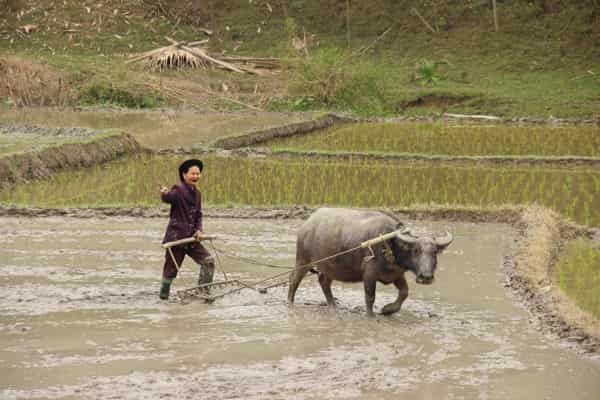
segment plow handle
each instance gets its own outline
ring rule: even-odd
[[[179,245],[196,242],[196,241],[211,240],[216,239],[216,235],[204,235],[199,238],[191,237],[178,240],[169,242],[162,244],[162,247],[166,249]]]

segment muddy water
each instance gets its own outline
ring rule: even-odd
[[[158,247],[165,221],[157,219],[114,218],[98,219],[71,219],[55,217],[27,219],[0,218],[0,398],[177,398],[312,399],[316,398],[407,399],[598,399],[600,392],[600,361],[579,356],[532,329],[527,312],[516,304],[503,286],[502,256],[511,251],[513,230],[505,225],[456,223],[421,223],[417,226],[433,230],[451,229],[457,240],[441,258],[436,283],[429,287],[416,286],[411,276],[411,292],[402,311],[392,317],[365,318],[362,286],[334,284],[334,293],[341,305],[333,312],[322,305],[324,298],[314,278],[306,277],[297,295],[298,305],[289,310],[285,303],[286,288],[275,288],[264,294],[247,290],[209,305],[195,302],[186,305],[158,300],[157,292],[162,254]],[[221,220],[207,220],[205,230],[223,234],[217,246],[234,254],[278,265],[292,265],[294,252],[294,232],[301,221]],[[251,281],[281,272],[221,258],[229,277]],[[175,284],[175,290],[192,286],[198,269],[188,261]],[[393,289],[379,286],[376,304],[379,308],[396,296]]]
[[[312,114],[263,112],[209,113],[198,113],[190,111],[104,111],[100,110],[80,111],[45,109],[28,109],[0,108],[0,123],[13,123],[31,125],[40,125],[52,127],[83,127],[95,129],[119,129],[133,135],[143,146],[154,149],[183,147],[190,148],[207,144],[222,136],[269,128],[299,122],[310,119]]]

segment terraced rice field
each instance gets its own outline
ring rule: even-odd
[[[578,306],[592,314],[597,318],[600,318],[600,247],[596,244],[584,239],[579,239],[568,244],[557,265],[555,271],[555,278],[562,290],[575,300]]]
[[[8,156],[12,154],[28,151],[34,151],[43,149],[47,147],[58,146],[69,143],[77,143],[108,135],[109,131],[103,133],[85,129],[77,128],[58,128],[48,129],[31,126],[18,126],[0,123],[0,156]]]
[[[600,170],[589,168],[506,167],[446,165],[442,163],[392,163],[367,161],[335,162],[309,160],[291,161],[287,160],[207,156],[203,158],[206,166],[201,185],[205,205],[222,205],[276,206],[283,205],[329,205],[363,207],[402,207],[431,204],[488,207],[510,204],[538,204],[550,207],[580,223],[600,227]],[[173,184],[177,179],[176,170],[182,156],[137,156],[88,169],[56,174],[53,178],[26,185],[22,185],[0,192],[0,203],[25,206],[56,207],[152,206],[159,204],[157,187],[161,184]]]
[[[347,152],[390,153],[464,156],[521,156],[552,157],[563,156],[600,157],[600,128],[591,126],[550,127],[546,126],[508,126],[456,125],[437,123],[383,123],[381,124],[359,124],[298,136],[275,139],[258,145],[264,147],[304,151]]]

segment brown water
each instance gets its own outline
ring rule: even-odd
[[[80,111],[45,109],[30,109],[0,108],[0,123],[12,123],[53,127],[80,127],[103,130],[108,129],[119,129],[133,135],[143,146],[154,149],[183,147],[188,149],[193,147],[206,145],[220,137],[257,130],[261,130],[303,121],[311,118],[311,114],[264,112],[208,113],[199,113],[188,111],[104,111],[100,110]]]
[[[334,312],[319,304],[325,300],[315,279],[307,276],[297,295],[298,304],[290,310],[285,303],[286,288],[277,288],[263,294],[247,290],[209,305],[196,302],[186,305],[158,300],[157,292],[163,255],[158,246],[166,221],[158,219],[114,218],[80,219],[52,217],[27,219],[0,217],[0,399],[60,398],[142,398],[347,399],[598,399],[600,395],[600,360],[582,357],[531,328],[528,313],[515,303],[503,285],[502,256],[511,252],[513,229],[505,225],[460,223],[409,223],[414,226],[437,231],[449,228],[457,239],[442,257],[434,286],[416,286],[410,276],[410,294],[402,311],[391,317],[365,318],[362,286],[334,284],[333,290],[341,305]],[[295,230],[301,221],[227,220],[206,220],[206,231],[222,234],[217,246],[239,255],[281,265],[293,265]],[[281,272],[222,258],[230,277],[251,281]],[[192,286],[198,269],[192,262],[186,262],[174,290]],[[396,297],[393,289],[379,285],[376,304],[379,308]]]

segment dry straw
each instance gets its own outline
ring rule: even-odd
[[[145,59],[145,66],[150,69],[162,71],[164,70],[188,68],[206,68],[207,64],[200,58],[186,51],[176,48],[171,48],[154,55],[152,55]]]

